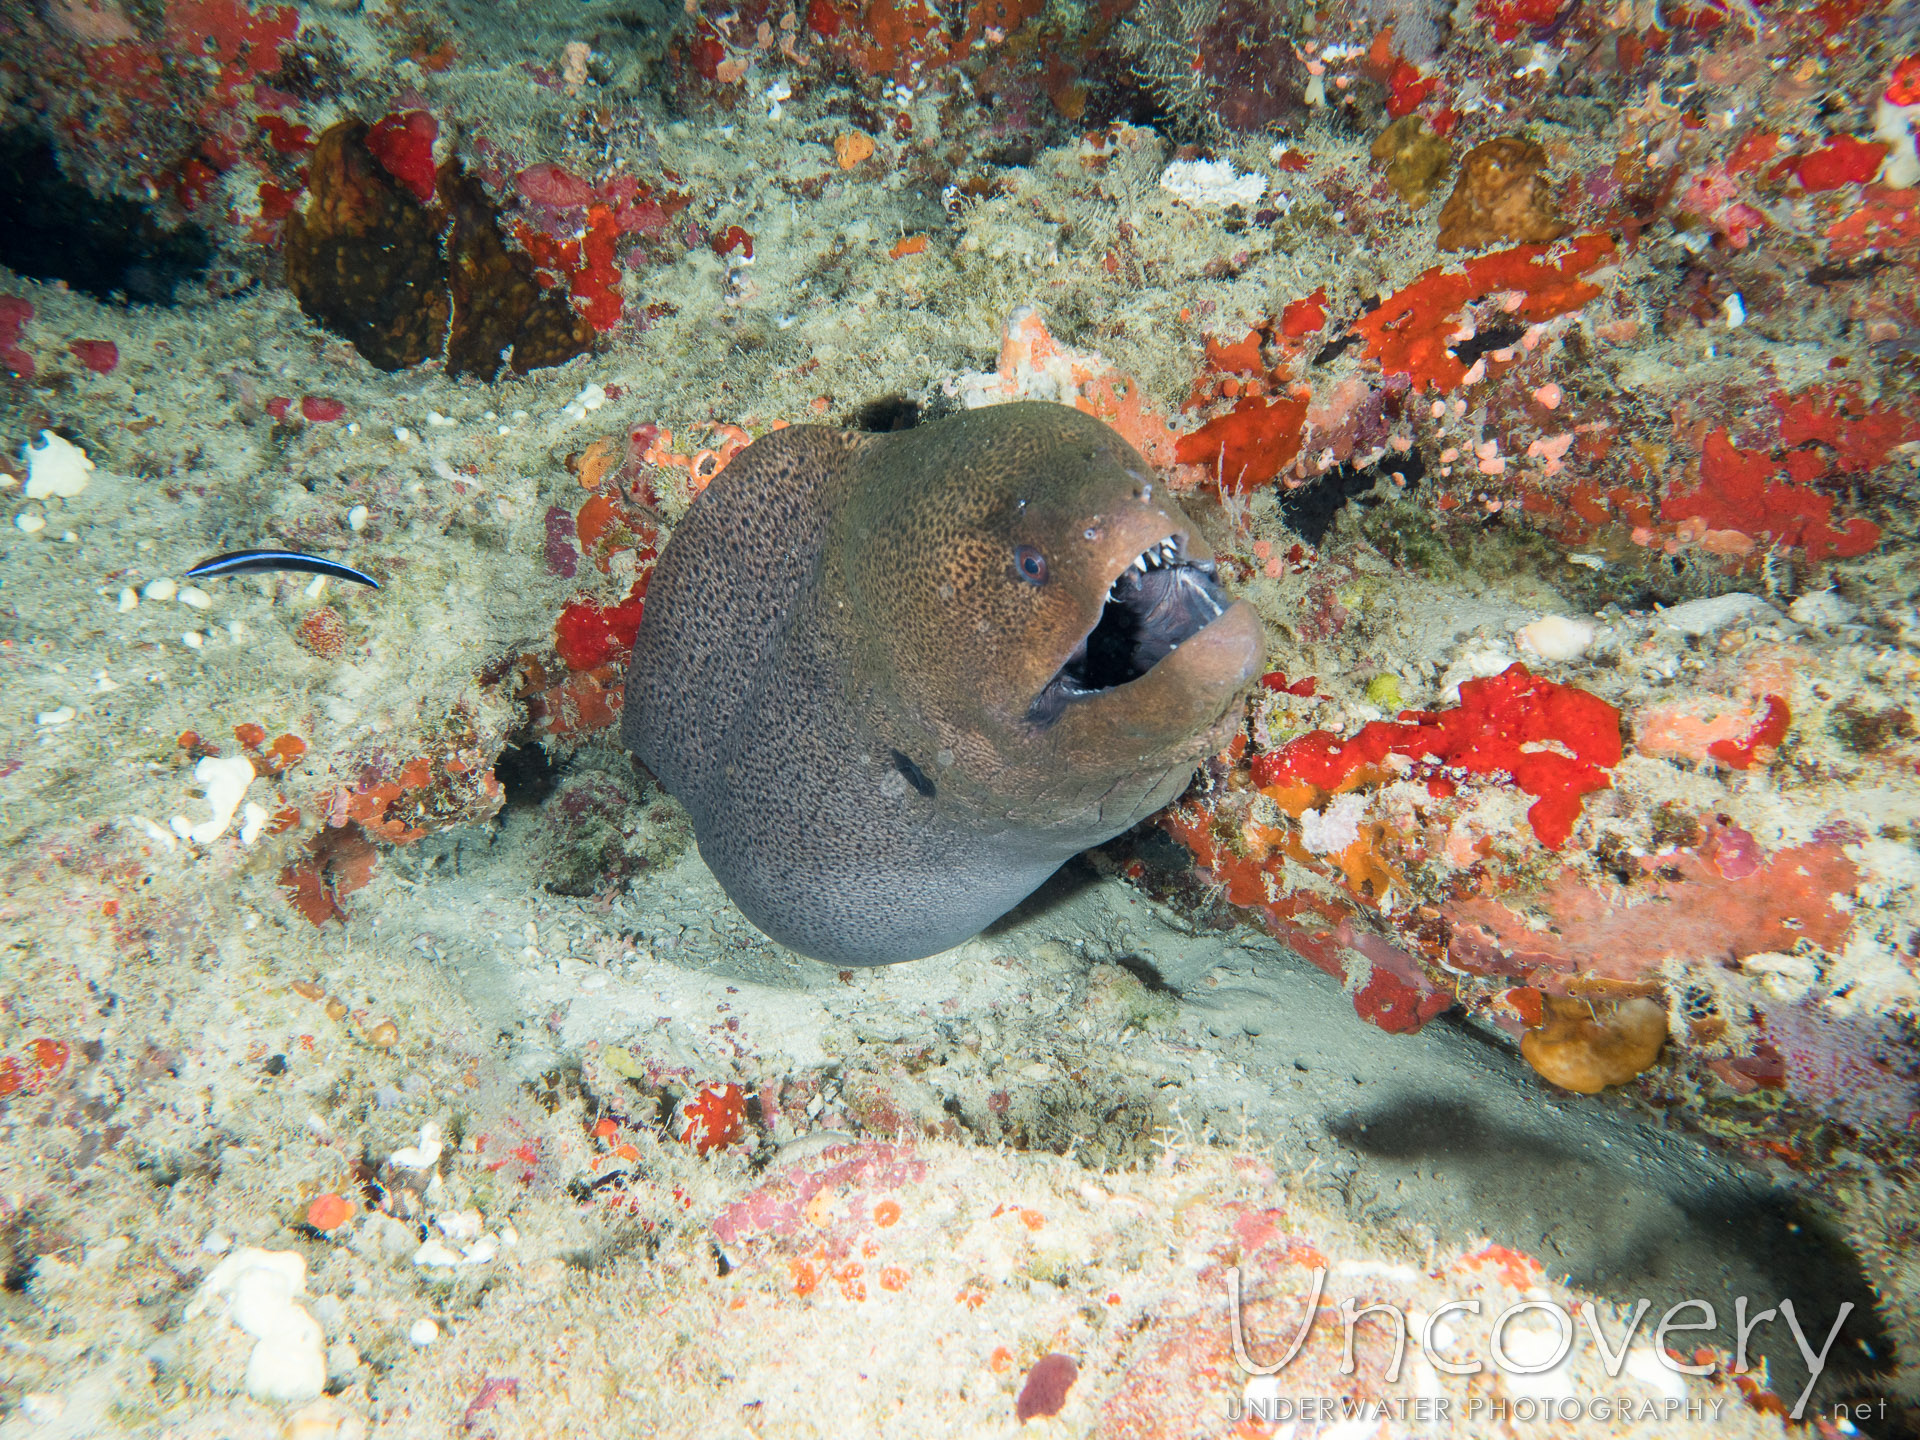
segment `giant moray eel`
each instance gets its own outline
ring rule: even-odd
[[[1217,585],[1213,555],[1137,453],[1105,425],[1069,407],[1024,403],[981,409],[888,435],[855,435],[817,426],[781,429],[744,449],[693,503],[654,569],[629,673],[624,741],[690,813],[702,856],[741,911],[768,936],[802,953],[842,965],[876,965],[923,957],[963,942],[1018,903],[1076,852],[1109,839],[1171,801],[1239,723],[1241,697],[1263,662],[1261,623]]]

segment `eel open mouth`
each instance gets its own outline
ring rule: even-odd
[[[1072,701],[1107,691],[1141,678],[1176,648],[1225,613],[1231,599],[1216,581],[1217,566],[1213,560],[1195,561],[1184,558],[1184,536],[1174,535],[1143,552],[1111,583],[1098,621],[1036,698],[1028,713],[1029,722],[1050,726]]]

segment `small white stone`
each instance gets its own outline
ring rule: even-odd
[[[357,533],[363,531],[368,523],[369,513],[368,507],[364,505],[355,505],[348,511],[347,520],[349,529]]]
[[[1817,965],[1810,957],[1774,952],[1759,952],[1742,958],[1741,969],[1758,978],[1761,985],[1772,996],[1783,1001],[1791,1002],[1801,999],[1819,978]]]
[[[1916,137],[1916,126],[1920,126],[1920,102],[1904,105],[1896,104],[1883,93],[1877,103],[1875,113],[1875,136],[1891,147],[1884,160],[1879,182],[1889,189],[1904,189],[1920,183],[1920,149]]]
[[[324,593],[327,586],[328,577],[324,575],[317,575],[304,587],[303,592],[304,597],[310,600],[319,600]]]
[[[406,427],[395,427],[393,432],[396,440],[403,444],[411,444],[415,438],[410,430]]]
[[[203,647],[206,637],[199,631],[189,631],[181,634],[181,642],[190,649],[199,649]]]
[[[269,818],[267,810],[257,802],[247,801],[242,809],[242,824],[240,832],[240,838],[243,845],[249,846],[253,845],[263,830]]]
[[[195,765],[194,778],[203,787],[210,814],[208,819],[188,829],[183,837],[203,845],[210,843],[226,831],[255,777],[253,762],[247,756],[221,757],[207,756]]]
[[[434,1226],[450,1239],[459,1242],[473,1241],[481,1235],[483,1228],[482,1217],[478,1211],[470,1209],[465,1211],[442,1212],[434,1217]]]
[[[1659,611],[1660,625],[1691,635],[1711,634],[1734,623],[1748,623],[1780,618],[1780,612],[1762,598],[1743,592],[1732,592],[1717,596],[1704,597]]]
[[[461,1253],[440,1239],[427,1239],[415,1252],[412,1258],[415,1265],[424,1267],[441,1268],[460,1266],[466,1262]]]
[[[73,706],[69,705],[46,711],[38,712],[35,717],[38,724],[44,726],[62,726],[74,720],[77,712]]]
[[[1737,292],[1730,293],[1723,303],[1723,315],[1729,329],[1737,329],[1744,325],[1747,315],[1742,296]]]
[[[419,1348],[425,1348],[433,1344],[440,1336],[440,1328],[434,1320],[423,1317],[413,1323],[408,1332],[408,1338],[413,1345]]]
[[[1803,594],[1792,603],[1788,612],[1792,619],[1803,624],[1824,628],[1848,624],[1855,620],[1859,613],[1859,609],[1830,590],[1822,590]]]
[[[172,601],[179,592],[178,583],[170,577],[161,577],[147,583],[141,592],[144,598],[156,601]]]
[[[583,420],[587,413],[596,410],[607,403],[608,397],[603,387],[597,383],[590,382],[582,388],[578,395],[563,408],[563,415],[575,420]]]
[[[169,852],[178,848],[175,836],[148,817],[137,816],[132,817],[144,830],[148,837],[159,843]],[[210,1232],[207,1242],[203,1241],[202,1249],[206,1247],[220,1232]]]
[[[204,610],[211,608],[213,601],[210,594],[197,586],[186,586],[179,590],[177,596],[178,601],[193,608]]]
[[[1685,1379],[1673,1368],[1675,1362],[1663,1354],[1657,1354],[1649,1344],[1641,1343],[1631,1349],[1624,1368],[1626,1374],[1643,1385],[1677,1402],[1685,1399],[1687,1392]]]
[[[1557,663],[1577,659],[1592,646],[1596,633],[1595,627],[1590,621],[1557,615],[1547,615],[1519,629],[1515,637],[1520,649],[1545,661]]]
[[[52,1424],[64,1414],[65,1402],[63,1398],[54,1394],[42,1392],[33,1392],[21,1396],[21,1408],[27,1419],[34,1424]]]
[[[437,428],[446,428],[458,426],[457,420],[448,417],[435,410],[430,410],[427,419],[427,426]]]
[[[29,476],[25,490],[26,499],[35,500],[52,497],[71,498],[79,495],[87,488],[89,475],[97,468],[83,450],[48,430],[41,430],[42,444],[28,446],[22,453],[29,466]]]
[[[117,609],[122,613],[130,612],[138,607],[139,598],[135,590],[130,587],[123,587],[118,594]]]
[[[390,1161],[396,1168],[416,1171],[428,1169],[437,1163],[444,1149],[441,1129],[434,1122],[426,1122],[421,1125],[416,1146],[397,1148],[390,1156]]]
[[[120,688],[117,683],[112,680],[106,671],[102,670],[95,673],[95,693],[102,693],[114,691]]]
[[[23,512],[16,517],[15,524],[20,531],[29,535],[38,533],[44,529],[46,524],[45,518],[40,514],[32,512]]]

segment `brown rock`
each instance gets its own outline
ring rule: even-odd
[[[1668,1035],[1666,1009],[1656,1001],[1642,998],[1602,1001],[1545,996],[1543,1023],[1522,1037],[1521,1054],[1540,1075],[1563,1088],[1588,1095],[1631,1080],[1654,1064]]]
[[[1540,173],[1549,162],[1545,148],[1519,137],[1511,136],[1488,141],[1468,152],[1452,192],[1441,211],[1438,249],[1449,251],[1479,249],[1498,244],[1545,244],[1559,237],[1567,228],[1555,209],[1550,186]]]
[[[1453,149],[1447,140],[1428,129],[1418,115],[1406,115],[1392,122],[1371,146],[1372,159],[1385,166],[1385,179],[1410,208],[1418,209],[1426,205],[1451,164]]]
[[[447,342],[447,366],[450,376],[475,375],[490,381],[498,375],[505,352],[515,373],[563,363],[589,349],[594,334],[589,322],[570,307],[561,294],[543,291],[536,282],[531,262],[521,253],[508,250],[501,239],[495,213],[478,182],[448,164],[439,175],[439,195],[450,216],[447,250],[453,321]]]
[[[505,356],[515,373],[563,363],[589,349],[595,332],[561,295],[541,290],[528,257],[505,247],[494,208],[478,183],[450,162],[439,171],[436,202],[426,207],[389,175],[364,145],[368,126],[353,119],[328,128],[316,146],[310,173],[308,207],[287,220],[286,282],[308,316],[353,343],[368,362],[390,372],[445,354],[449,375],[496,379]]]
[[[391,372],[441,353],[450,311],[439,237],[445,220],[436,210],[423,206],[390,177],[365,146],[367,124],[351,119],[330,127],[319,139],[310,166],[308,207],[287,219],[285,279],[307,315],[352,342],[370,364]]]

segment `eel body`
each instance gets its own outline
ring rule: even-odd
[[[835,965],[877,965],[927,956],[965,941],[1017,904],[1073,854],[1114,836],[1179,796],[1198,762],[1226,741],[1265,653],[1258,617],[1216,584],[1212,554],[1141,457],[1107,426],[1069,407],[1024,403],[981,409],[887,435],[855,435],[817,426],[781,429],[743,450],[693,503],[654,569],[628,677],[623,740],[690,813],[702,856],[744,915],[775,941]]]

